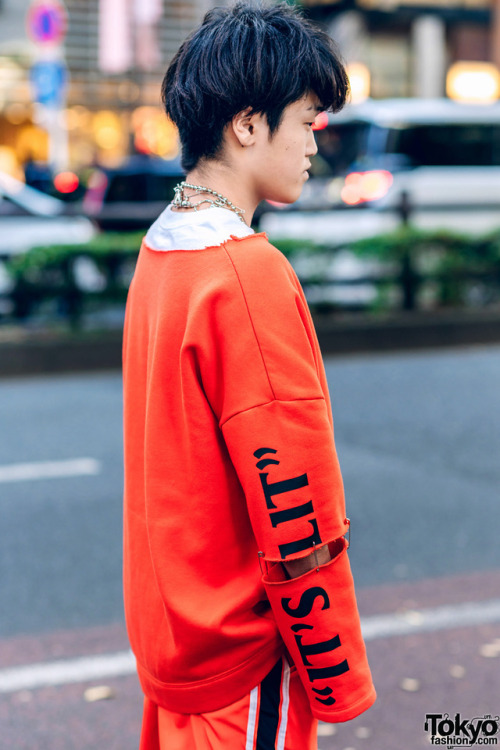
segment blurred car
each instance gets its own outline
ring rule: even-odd
[[[178,159],[168,160],[138,155],[130,158],[123,166],[113,169],[97,169],[91,174],[82,206],[85,214],[95,220],[102,230],[134,230],[147,229],[174,197],[173,189],[185,176]]]
[[[335,245],[394,229],[401,223],[402,211],[409,210],[412,223],[421,228],[429,229],[441,227],[472,233],[482,233],[500,225],[500,102],[487,105],[470,105],[447,99],[413,99],[368,100],[359,104],[350,104],[337,114],[321,114],[317,126],[318,154],[314,157],[310,180],[305,184],[301,198],[291,206],[263,206],[258,227],[274,237],[306,237]]]
[[[5,258],[26,251],[35,246],[86,242],[96,234],[96,227],[89,219],[69,210],[67,204],[36,189],[31,187],[7,174],[0,172],[0,256]]]

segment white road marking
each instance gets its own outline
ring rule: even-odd
[[[365,641],[404,635],[492,623],[500,621],[500,600],[496,599],[480,602],[470,602],[454,605],[444,606],[433,609],[410,611],[406,613],[374,616],[362,620],[362,630]]]
[[[27,481],[50,478],[68,477],[99,474],[101,470],[101,463],[97,460],[93,458],[79,458],[67,460],[20,463],[0,466],[0,483]]]
[[[22,666],[0,671],[0,693],[9,693],[24,690],[31,690],[43,687],[85,682],[98,679],[130,675],[136,671],[135,660],[130,650],[113,654],[90,656],[69,660],[63,660]]]
[[[130,651],[26,665],[0,670],[0,693],[11,693],[23,690],[32,690],[48,686],[56,686],[131,675],[136,671],[135,659]],[[362,618],[362,631],[366,641],[411,634],[481,625],[500,621],[500,599],[481,602],[460,604],[410,612],[406,614],[391,614]]]

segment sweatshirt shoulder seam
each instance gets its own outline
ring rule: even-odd
[[[274,398],[264,402],[259,403],[238,411],[232,414],[224,420],[219,423],[219,428],[221,429],[231,420],[239,415],[270,404],[275,403],[291,404],[303,401],[311,402],[312,401],[326,401],[324,395],[320,396],[305,397],[293,399],[282,399]]]

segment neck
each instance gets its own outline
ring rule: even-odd
[[[246,189],[241,179],[238,179],[234,173],[221,163],[212,161],[200,167],[197,167],[189,172],[186,176],[185,181],[192,184],[209,188],[218,192],[228,199],[234,204],[245,211],[243,218],[244,222],[249,226],[251,226],[253,215],[258,204],[258,200],[252,197]]]

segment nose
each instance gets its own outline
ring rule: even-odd
[[[312,129],[309,132],[309,139],[308,139],[306,155],[307,157],[314,156],[318,151],[318,149],[315,138],[315,133]]]

